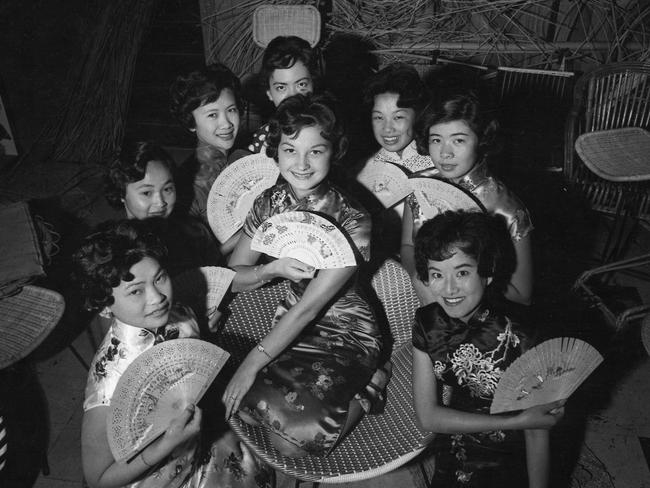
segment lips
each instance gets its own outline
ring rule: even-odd
[[[399,136],[395,136],[391,137],[382,137],[382,139],[386,145],[394,145],[398,143],[399,141]]]
[[[454,298],[448,297],[443,297],[443,300],[446,305],[452,307],[459,305],[464,299],[464,297],[452,297]]]
[[[306,180],[310,179],[313,175],[313,173],[312,172],[308,173],[299,173],[291,172],[292,176],[299,180]]]
[[[151,312],[147,314],[147,317],[154,318],[159,318],[167,314],[169,310],[170,306],[168,301],[166,301],[164,305]]]

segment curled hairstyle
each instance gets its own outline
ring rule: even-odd
[[[478,138],[478,147],[479,157],[483,156],[494,146],[498,124],[496,120],[486,118],[482,110],[478,98],[471,93],[467,93],[450,97],[440,102],[432,102],[424,109],[417,119],[415,125],[415,136],[418,152],[423,155],[429,155],[429,129],[436,124],[456,121],[464,121]]]
[[[456,249],[475,259],[478,265],[478,274],[484,278],[493,277],[492,287],[503,290],[515,268],[515,251],[503,217],[499,215],[459,210],[460,211],[447,211],[424,223],[415,237],[414,250],[417,275],[423,281],[428,281],[428,260],[443,261],[452,257]]]
[[[130,141],[123,145],[117,158],[110,164],[106,181],[105,196],[109,203],[116,208],[122,208],[122,200],[125,196],[127,185],[144,179],[148,163],[152,161],[158,161],[165,166],[174,178],[175,164],[172,158],[163,148],[156,144],[148,141]]]
[[[167,250],[153,230],[152,224],[145,220],[123,220],[109,222],[103,225],[97,231],[86,238],[79,249],[73,254],[73,276],[79,284],[85,308],[89,310],[99,310],[114,303],[113,288],[118,287],[121,281],[130,281],[135,278],[129,271],[131,267],[146,257],[153,258],[163,265],[167,255]]]
[[[263,55],[261,73],[261,79],[264,83],[266,88],[273,72],[277,69],[287,69],[292,67],[298,62],[302,62],[306,67],[313,78],[317,71],[316,66],[316,58],[310,44],[305,40],[297,36],[277,36],[268,43]]]
[[[193,71],[184,76],[179,76],[170,87],[170,94],[171,98],[170,109],[172,113],[186,129],[192,129],[196,126],[192,112],[200,106],[217,101],[223,90],[228,89],[232,90],[238,110],[243,111],[243,102],[240,81],[229,68],[222,64],[216,63],[199,70]]]
[[[418,113],[423,103],[425,88],[416,69],[409,65],[404,63],[392,63],[371,76],[366,82],[364,90],[364,103],[367,107],[372,108],[376,96],[386,93],[393,93],[398,95],[397,106],[401,108],[409,108],[413,109]]]
[[[335,112],[333,100],[327,96],[319,95],[311,95],[307,96],[298,94],[284,99],[277,108],[276,112],[269,121],[269,134],[267,138],[267,144],[266,155],[278,162],[278,148],[283,134],[287,136],[296,137],[304,127],[320,127],[322,137],[330,142],[333,150],[332,163],[340,161],[347,151],[348,141],[344,131],[343,125]]]

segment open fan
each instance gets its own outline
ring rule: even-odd
[[[490,409],[490,414],[525,409],[530,407],[568,398],[604,359],[597,350],[587,343],[579,339],[567,337],[559,337],[544,342],[526,352],[510,365],[499,380]]]
[[[109,445],[114,458],[119,462],[125,462],[132,458],[164,432],[172,421],[190,404],[195,404],[199,401],[229,357],[229,353],[210,343],[196,339],[177,339],[164,342],[149,349],[136,358],[128,367],[119,380],[112,398],[107,423],[107,429]]]
[[[376,161],[393,163],[405,169],[410,173],[415,173],[430,168],[433,164],[431,159],[428,155],[424,156],[416,153],[403,159],[393,158],[386,158],[387,154],[387,151],[380,151],[379,157],[375,158]]]
[[[199,305],[208,312],[218,307],[226,293],[236,273],[232,269],[213,266],[206,266],[185,271],[173,278],[174,299],[191,306]]]
[[[375,197],[380,201],[385,208],[389,208],[393,206],[403,199],[412,192],[407,176],[402,169],[394,164],[373,159],[367,162],[362,171],[358,174],[357,179],[362,185],[372,192]]]
[[[433,178],[421,177],[409,178],[409,182],[417,200],[424,218],[428,220],[443,212],[451,210],[473,210],[478,211],[482,210],[480,206],[473,197],[461,189],[447,182]]]
[[[207,205],[207,213],[209,225],[219,241],[223,243],[238,231],[243,225],[245,219],[257,196],[275,184],[280,173],[274,160],[260,153],[240,158],[225,168],[215,180],[208,196]]]
[[[355,265],[356,261],[353,250],[348,240],[339,227],[326,219],[314,213],[303,211],[291,211],[272,216],[260,225],[252,239],[251,249],[277,258],[290,257],[301,261],[318,269],[342,268]]]

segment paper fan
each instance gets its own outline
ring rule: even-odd
[[[219,306],[229,287],[236,273],[232,269],[213,266],[206,266],[185,271],[172,279],[175,299],[187,305],[198,305],[199,301],[202,307],[209,311]]]
[[[215,180],[208,196],[207,205],[207,215],[209,224],[213,232],[219,241],[223,243],[238,231],[243,225],[245,219],[257,196],[275,184],[280,173],[274,160],[261,153],[241,157],[232,163],[223,170]]]
[[[128,367],[119,380],[112,398],[107,423],[107,429],[109,445],[114,458],[119,462],[124,462],[132,458],[165,431],[171,421],[180,415],[187,405],[197,403],[201,398],[229,357],[229,353],[210,343],[196,339],[177,339],[164,342],[149,349],[136,358]]]
[[[375,197],[382,203],[385,208],[389,208],[393,206],[403,199],[412,192],[407,176],[402,169],[394,164],[376,160],[370,160],[364,167],[362,171],[358,174],[357,179],[362,185],[372,192]]]
[[[503,374],[497,386],[489,413],[498,413],[524,409],[534,406],[568,398],[604,359],[597,350],[587,343],[575,338],[561,337],[548,340],[529,350],[511,364]]]
[[[428,220],[443,212],[451,210],[481,210],[480,206],[474,199],[474,198],[461,189],[447,182],[433,178],[418,177],[408,179],[417,200],[424,218]]]
[[[314,213],[303,211],[292,211],[275,215],[263,222],[257,230],[251,242],[251,249],[277,258],[288,257],[297,259],[318,269],[340,268],[355,265],[356,261],[352,247],[343,232],[334,224],[322,217]]]
[[[404,159],[396,159],[385,160],[381,158],[376,159],[376,161],[392,163],[404,168],[411,173],[416,173],[416,172],[431,168],[433,165],[432,161],[430,157],[417,154],[416,154]]]

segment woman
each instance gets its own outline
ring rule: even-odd
[[[269,217],[286,211],[303,210],[326,216],[346,232],[362,259],[369,259],[370,218],[363,208],[328,182],[329,167],[345,154],[347,143],[340,122],[323,98],[296,96],[283,100],[270,123],[267,154],[277,161],[283,180],[257,198],[245,222],[242,236],[228,263],[237,272],[233,281],[233,291],[254,289],[276,278],[288,279],[291,283],[288,295],[278,307],[272,329],[246,357],[227,387],[223,398],[229,415],[238,410],[250,421],[261,422],[270,430],[273,444],[286,455],[295,457],[307,454],[326,455],[359,418],[363,407],[369,408],[369,400],[361,396],[376,370],[381,352],[382,340],[374,313],[355,283],[357,266],[335,269],[316,270],[300,261],[287,257],[260,264],[261,253],[251,250],[251,240],[257,228]]]

